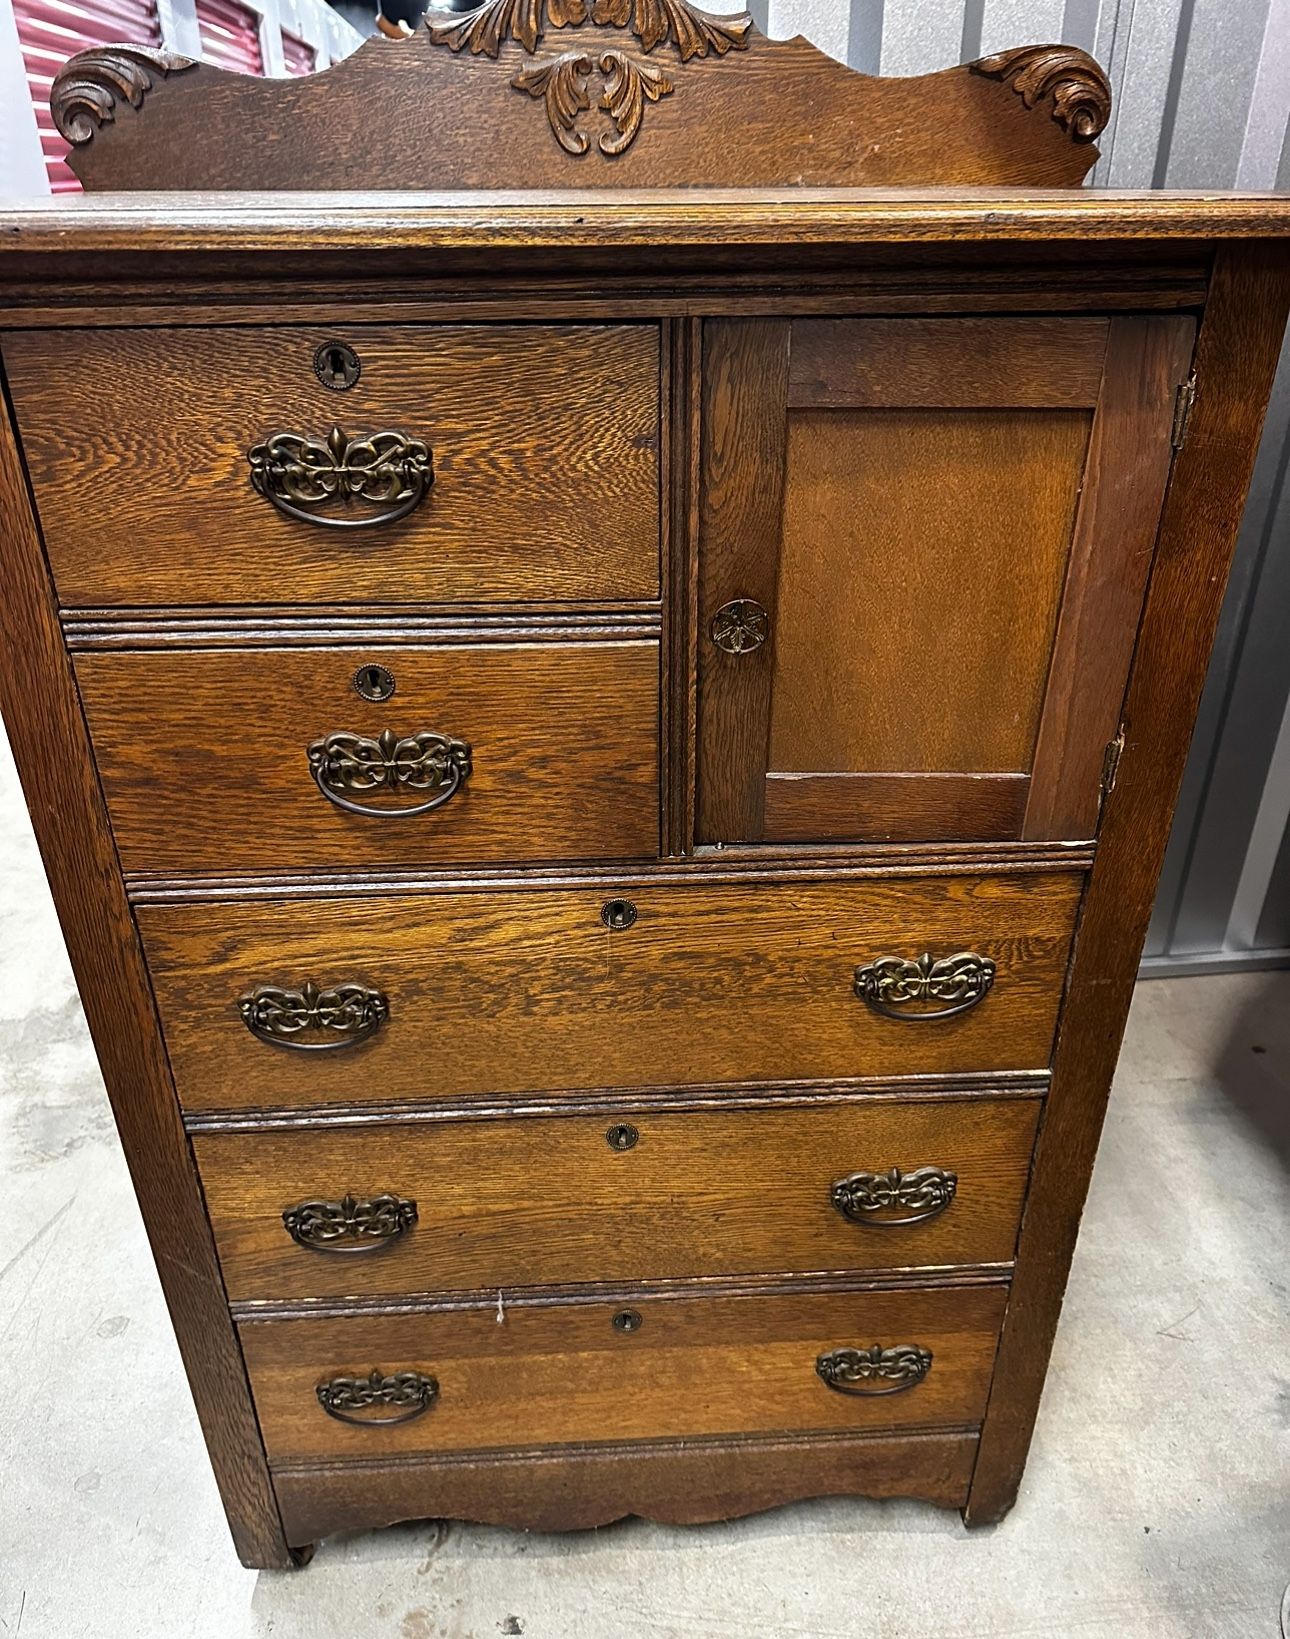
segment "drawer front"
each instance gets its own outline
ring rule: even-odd
[[[691,1086],[1041,1069],[1048,1063],[1082,877],[1074,872],[994,876],[670,886],[624,881],[600,889],[471,891],[229,904],[141,905],[137,909],[181,1100],[190,1109],[310,1106],[600,1088]],[[297,1006],[298,1047],[327,1045],[328,1051],[294,1051],[254,1033],[245,1019],[275,1033],[258,1000],[277,989],[302,996],[305,985],[327,993],[349,985],[378,997],[379,1019],[327,1021]],[[908,975],[924,952],[938,962],[967,953],[967,1000],[900,1003],[891,983],[866,1001],[856,991],[885,962]],[[623,899],[636,918],[620,931],[605,926]]]
[[[128,872],[242,872],[472,861],[652,857],[658,853],[658,645],[635,641],[351,649],[214,650],[81,655],[77,672],[122,863]],[[394,680],[393,696],[381,704],[361,698],[355,681],[377,662]]]
[[[259,602],[266,586],[279,604],[654,599],[659,595],[659,341],[655,326],[238,327],[17,333],[6,339],[3,353],[59,598],[65,606],[173,606]],[[368,494],[304,504],[319,515],[309,521],[285,512],[253,486],[249,452],[280,434],[313,441],[307,459],[333,489],[368,456],[359,448],[335,459],[327,438],[335,426],[351,441],[389,433],[426,447],[425,459],[400,449],[391,456],[399,488],[420,496],[406,515],[356,529],[330,527],[320,519],[371,520],[407,504]],[[315,354],[339,342],[352,347],[361,371],[352,388],[333,391],[315,373]],[[287,502],[270,474],[265,487]]]
[[[871,1270],[1009,1261],[1013,1253],[1038,1112],[1034,1100],[858,1104],[768,1110],[649,1112],[281,1132],[197,1134],[194,1143],[229,1295],[233,1301],[466,1290],[780,1272]]]
[[[963,1427],[982,1418],[1006,1296],[1002,1286],[859,1293],[693,1298],[506,1306],[499,1325],[495,1307],[406,1315],[243,1323],[241,1335],[263,1436],[271,1463],[410,1453],[764,1432]],[[374,1372],[371,1405],[354,1405],[363,1396]],[[869,1364],[855,1356],[876,1347],[878,1354]],[[323,1409],[319,1388],[328,1399],[340,1418]],[[387,1389],[383,1382],[412,1373]]]

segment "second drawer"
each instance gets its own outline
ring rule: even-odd
[[[630,640],[608,642],[116,653],[79,656],[77,673],[122,864],[137,872],[237,872],[506,860],[652,857],[658,852],[658,644]]]
[[[564,1116],[275,1132],[199,1133],[194,1142],[229,1295],[233,1301],[467,1290],[765,1273],[843,1271],[1005,1262],[1012,1258],[1038,1112],[1036,1100],[857,1102],[810,1107]]]

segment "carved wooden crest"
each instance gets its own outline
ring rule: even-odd
[[[774,42],[759,34],[747,15],[715,16],[679,0],[486,0],[468,13],[430,13],[412,38],[368,40],[352,57],[317,75],[290,81],[255,80],[147,47],[105,47],[73,57],[55,79],[50,104],[57,127],[73,146],[72,165],[87,187],[175,189],[267,188],[509,188],[579,186],[1077,185],[1097,156],[1091,143],[1110,117],[1110,87],[1095,61],[1075,47],[1030,45],[936,74],[900,80],[866,76],[838,64],[801,38]],[[545,140],[535,140],[533,104],[546,114]]]
[[[711,16],[678,0],[487,0],[483,6],[463,17],[430,14],[425,21],[433,44],[496,58],[504,41],[516,40],[531,56],[537,52],[546,30],[589,24],[630,32],[645,57],[663,45],[672,45],[680,62],[744,47],[752,21],[747,14],[730,17]],[[583,117],[590,110],[592,82],[601,86],[596,106],[607,118],[613,130],[599,135],[596,147],[609,158],[626,151],[640,130],[646,103],[658,101],[675,90],[673,80],[659,67],[619,48],[600,51],[571,50],[542,58],[510,79],[512,87],[544,101],[551,130],[565,152],[581,157],[592,145]]]

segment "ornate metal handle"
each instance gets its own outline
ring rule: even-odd
[[[387,728],[375,739],[341,731],[314,742],[306,749],[309,765],[322,795],[341,809],[364,816],[414,817],[442,806],[461,788],[472,772],[472,752],[469,744],[428,730],[401,738]],[[366,806],[345,793],[368,794],[385,790],[433,791],[429,800],[407,807]]]
[[[876,1012],[890,1018],[913,1022],[936,1020],[960,1014],[982,1001],[993,985],[997,967],[993,960],[968,951],[937,960],[925,952],[916,961],[887,955],[855,969],[854,993]],[[930,1010],[919,1010],[917,1004],[930,1000],[943,1001],[950,1005]]]
[[[373,1035],[389,1017],[389,1001],[383,993],[351,982],[325,990],[308,981],[298,991],[265,986],[238,1000],[239,1011],[249,1030],[261,1040],[300,1051],[324,1051],[353,1046]]]
[[[851,1395],[874,1397],[902,1392],[924,1381],[932,1363],[932,1352],[919,1346],[903,1344],[886,1348],[874,1343],[869,1349],[843,1348],[818,1356],[816,1364],[817,1374],[830,1389]]]
[[[425,497],[433,483],[431,451],[425,442],[397,431],[384,431],[352,439],[335,425],[324,441],[292,432],[278,432],[248,451],[252,487],[286,516],[330,528],[352,529],[392,523],[408,515]],[[386,505],[387,510],[357,517],[336,516],[315,509],[337,497],[350,505],[356,498]]]
[[[404,1236],[415,1226],[418,1216],[416,1201],[388,1194],[362,1199],[347,1194],[339,1201],[311,1200],[288,1208],[282,1212],[282,1221],[288,1233],[301,1246],[321,1253],[351,1255],[379,1252]]]
[[[935,1166],[928,1166],[906,1174],[894,1167],[885,1173],[858,1172],[832,1183],[830,1194],[832,1204],[840,1214],[851,1222],[870,1228],[900,1227],[930,1220],[946,1210],[954,1199],[957,1187],[957,1174]],[[900,1211],[900,1216],[880,1216],[893,1210]]]
[[[411,1421],[425,1413],[438,1397],[439,1385],[435,1377],[413,1370],[387,1375],[375,1367],[367,1377],[338,1376],[316,1385],[316,1395],[323,1410],[336,1420],[361,1426],[390,1426]],[[395,1407],[394,1415],[363,1416],[358,1414],[373,1406]]]

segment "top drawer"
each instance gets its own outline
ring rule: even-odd
[[[655,326],[518,326],[189,328],[14,333],[3,344],[6,368],[59,597],[67,607],[655,599],[659,594],[659,337]],[[281,434],[308,439],[309,485],[364,487],[368,496],[327,498],[310,521],[288,515],[253,487],[249,451]],[[392,455],[394,499],[382,498],[380,480],[359,470],[374,452],[327,441],[335,427],[350,441],[391,433],[428,446],[430,483],[418,475],[419,455],[387,440],[375,453]],[[360,366],[357,381],[338,390],[320,378],[346,378],[336,344],[351,348]],[[328,526],[321,517],[349,522],[399,511],[424,490],[407,515],[357,528]],[[277,445],[289,464],[301,446]]]

